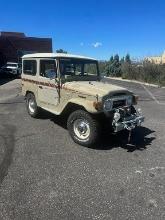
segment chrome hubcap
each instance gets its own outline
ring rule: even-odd
[[[35,104],[34,100],[30,99],[29,102],[29,109],[31,113],[34,113],[35,111]]]
[[[74,132],[78,138],[84,140],[88,138],[90,134],[90,127],[88,122],[82,119],[78,119],[74,121],[74,126],[73,124]]]

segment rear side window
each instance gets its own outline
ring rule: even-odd
[[[23,63],[23,73],[28,75],[32,75],[35,76],[36,74],[37,66],[37,62],[34,60],[24,60]]]

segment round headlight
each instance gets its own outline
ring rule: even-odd
[[[130,106],[131,106],[133,101],[132,96],[128,96],[127,101],[127,105]]]
[[[104,110],[106,111],[110,111],[112,108],[113,102],[109,99],[108,99],[104,101]]]

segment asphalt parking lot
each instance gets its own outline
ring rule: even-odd
[[[0,80],[0,219],[25,219],[74,219],[78,220],[83,219],[115,219],[132,219],[165,219],[165,106],[165,89],[144,86],[134,83],[122,82],[114,80],[107,80],[107,83],[111,83],[124,86],[140,95],[139,107],[141,107],[146,119],[142,127],[137,129],[133,134],[130,147],[126,143],[125,138],[122,134],[107,137],[94,149],[79,146],[72,141],[60,118],[47,114],[42,119],[32,119],[27,113],[25,106],[23,97],[21,96],[20,79],[10,81],[6,80]]]

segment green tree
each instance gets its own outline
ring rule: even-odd
[[[114,59],[114,57],[112,55],[110,58],[110,63],[113,63]]]
[[[128,78],[132,79],[136,76],[134,76],[135,72],[133,65],[131,63],[131,59],[129,54],[126,54],[124,61],[125,62],[121,62],[121,73],[123,78]],[[137,72],[137,69],[136,70]]]
[[[118,66],[119,62],[119,55],[117,53],[114,57],[114,61]]]
[[[57,48],[56,53],[63,53],[67,54],[68,52],[62,49],[58,49]]]
[[[125,57],[125,62],[131,64],[131,62],[130,55],[128,53]]]
[[[114,58],[115,57],[111,56],[107,66],[107,72],[108,74],[106,75],[112,75],[112,74],[114,71],[113,62],[114,64]]]
[[[125,61],[125,58],[123,56],[120,60],[120,64],[122,65]]]
[[[120,77],[121,75],[121,67],[120,58],[118,54],[117,53],[114,57],[113,68],[113,75],[117,77]]]
[[[106,71],[105,71],[108,76],[110,75],[113,76],[117,76],[115,77],[121,76],[121,68],[120,59],[118,54],[114,55],[116,56],[111,56],[109,61],[106,67]]]

